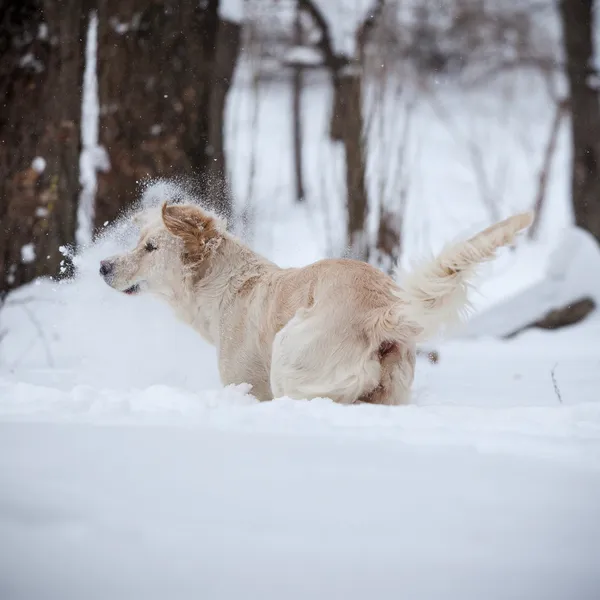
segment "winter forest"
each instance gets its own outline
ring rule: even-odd
[[[418,600],[597,600],[600,594],[600,1],[585,0],[0,0],[0,599],[208,599],[403,598]],[[393,278],[510,215],[534,210],[532,226],[477,269],[461,322],[417,345],[414,383],[407,405],[343,404],[329,397],[256,399],[250,381],[223,384],[220,344],[212,345],[150,294],[120,294],[99,276],[100,260],[133,250],[140,234],[138,216],[167,203],[193,203],[219,216],[241,243],[283,268],[299,268],[323,259],[349,258],[368,263]]]

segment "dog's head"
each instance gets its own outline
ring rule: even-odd
[[[113,256],[101,261],[100,272],[106,283],[115,289],[130,295],[145,291],[161,295],[171,296],[182,284],[187,277],[200,277],[207,267],[208,261],[223,239],[224,227],[218,219],[194,205],[170,205],[164,203],[161,211],[149,211],[138,214],[135,219],[141,227],[141,233],[136,247],[130,252]]]

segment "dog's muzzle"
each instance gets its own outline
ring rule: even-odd
[[[112,286],[112,280],[114,275],[115,267],[114,263],[108,260],[102,260],[100,263],[99,273],[104,279],[106,283]],[[140,287],[138,283],[136,283],[131,286],[121,291],[126,294],[131,295],[137,294],[140,290]]]
[[[114,272],[114,264],[111,262],[106,260],[102,260],[100,263],[100,267],[99,271],[100,275],[106,279],[108,277]]]

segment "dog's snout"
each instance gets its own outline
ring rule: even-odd
[[[100,263],[100,267],[99,271],[101,275],[105,277],[106,276],[110,275],[113,271],[114,270],[114,266],[111,262],[106,260],[102,260]]]

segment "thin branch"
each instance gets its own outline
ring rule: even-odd
[[[54,365],[52,354],[41,324],[31,309],[25,304],[20,304],[21,308],[26,312],[35,328],[40,338],[46,354],[48,366],[53,367]]]
[[[379,17],[382,13],[385,4],[385,0],[375,0],[373,8],[368,12],[365,19],[358,28],[356,34],[356,40],[362,60],[365,45],[369,35],[376,25]]]
[[[564,99],[557,103],[556,109],[547,145],[544,154],[543,160],[538,179],[538,187],[534,207],[534,220],[528,232],[528,238],[532,240],[536,238],[539,228],[541,212],[545,202],[547,186],[553,157],[554,155],[561,123],[567,111],[568,105],[568,101]]]
[[[52,304],[58,304],[62,303],[54,299],[46,298],[39,298],[32,296],[29,296],[21,298],[7,300],[5,303],[6,306],[20,306],[24,304],[29,304],[35,302],[44,302]]]
[[[311,16],[315,24],[321,33],[321,37],[317,45],[322,52],[325,64],[331,71],[337,73],[341,68],[349,63],[348,58],[336,54],[333,48],[329,26],[324,16],[318,6],[311,0],[298,0],[298,6],[299,10],[304,11]]]
[[[563,402],[561,393],[555,376],[555,372],[557,365],[558,364],[555,364],[551,371],[551,377],[555,393],[560,404],[564,403]]]
[[[491,80],[495,79],[499,74],[525,68],[529,68],[546,73],[562,73],[564,65],[550,57],[520,56],[514,59],[500,61],[489,68],[475,75],[467,81],[467,85],[474,87],[488,84]]]

